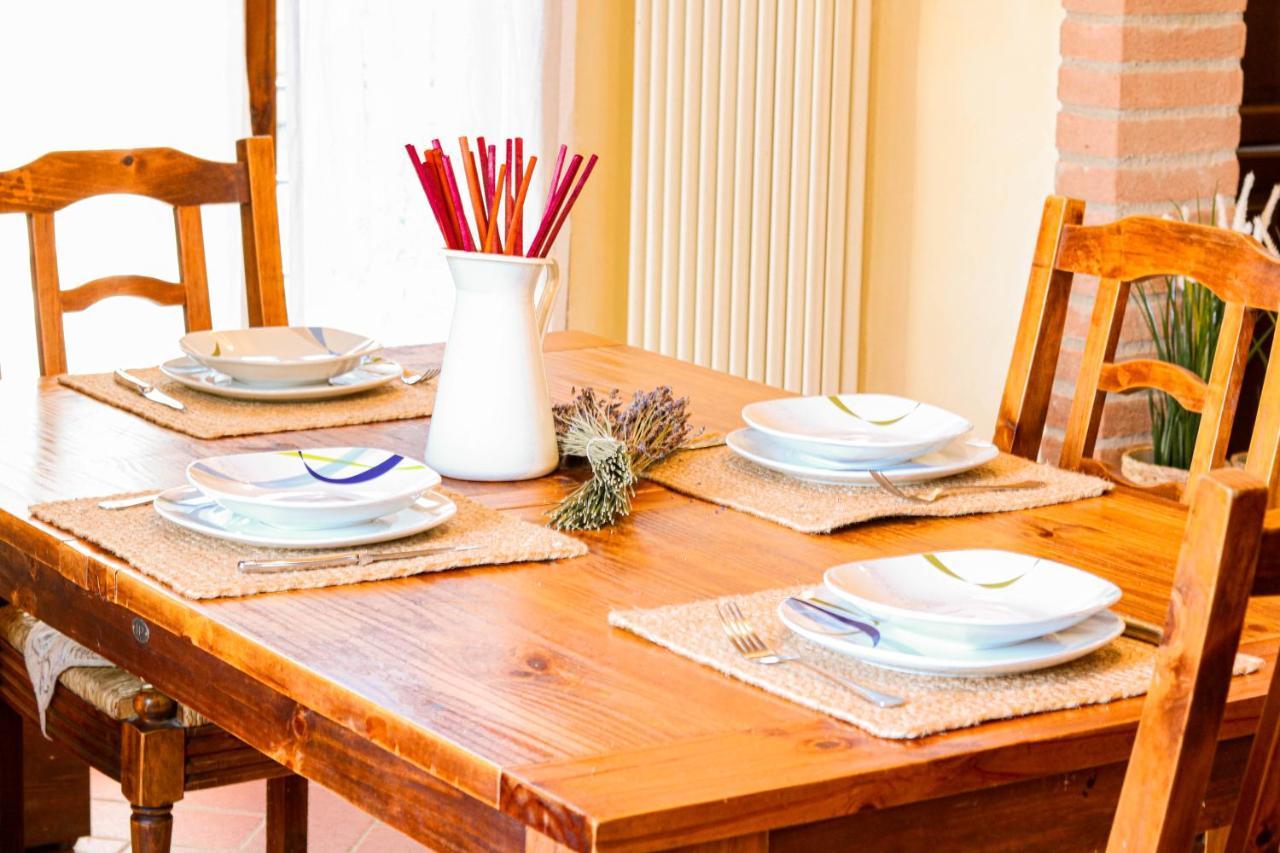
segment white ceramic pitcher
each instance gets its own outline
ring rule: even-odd
[[[558,452],[550,400],[544,370],[541,346],[559,285],[558,268],[554,260],[450,250],[443,251],[457,290],[453,316],[428,434],[425,462],[441,474],[456,479],[498,481],[529,479],[545,475],[558,465]],[[545,280],[535,308],[535,293],[540,279]]]

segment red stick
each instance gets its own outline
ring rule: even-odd
[[[562,144],[559,149],[555,166],[548,190],[544,209],[550,207],[553,198],[558,188],[562,173],[567,150],[567,145]]]
[[[484,176],[486,191],[486,205],[492,208],[492,202],[496,194],[496,176],[497,168],[496,147],[492,145],[488,146],[487,165]]]
[[[514,170],[514,157],[513,140],[509,138],[506,140],[505,161],[508,178],[504,207],[506,228],[509,229],[514,217],[514,194],[512,184],[516,181],[517,174]]]
[[[490,171],[489,164],[488,149],[483,136],[478,136],[477,139],[479,163],[480,169],[479,173],[482,189],[482,196],[485,208],[487,210],[492,194],[492,182],[489,177]]]
[[[582,155],[574,155],[567,170],[552,199],[545,210],[538,229],[527,253],[527,257],[541,257],[541,252],[551,228],[577,173],[582,161]]]
[[[448,179],[445,171],[444,156],[441,149],[432,147],[434,149],[426,154],[434,168],[439,189],[444,201],[446,221],[450,228],[454,239],[455,248],[463,248],[464,244],[461,231],[457,226],[457,215],[448,188]]]
[[[499,205],[504,189],[504,183],[506,175],[506,168],[504,164],[499,170],[498,177],[489,213],[489,225],[484,242],[484,252],[494,252],[495,237],[498,231]],[[491,156],[491,165],[493,160]]]
[[[552,245],[591,173],[598,159],[597,155],[593,154],[590,158],[584,171],[577,184],[574,188],[556,222],[554,227],[542,248],[538,257],[546,257]]]
[[[443,157],[444,169],[447,178],[449,194],[454,211],[457,225],[462,237],[463,248],[468,251],[475,251],[475,244],[472,237],[471,231],[466,219],[465,212],[459,188],[450,158],[445,154]]]
[[[515,254],[523,255],[522,216],[523,200],[517,200],[516,205],[515,228]],[[515,175],[525,175],[523,149],[523,138],[518,136],[515,140],[514,146],[515,154]],[[508,249],[506,254],[512,254],[512,250]]]
[[[514,218],[508,228],[504,253],[508,255],[518,254],[517,249],[517,244],[524,204],[531,181],[531,177],[537,160],[536,156],[531,156],[519,188],[518,195],[515,205]]]
[[[406,144],[406,149],[422,186],[424,192],[445,242],[447,248],[453,248],[450,231],[446,226],[440,201],[436,194],[434,184],[429,180],[427,167],[420,160],[415,147],[411,144]]]

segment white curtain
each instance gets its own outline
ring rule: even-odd
[[[126,4],[97,0],[60,0],[53,2],[0,4],[0,28],[5,44],[0,53],[0,171],[12,170],[51,150],[169,146],[214,160],[234,161],[236,139],[248,134],[241,0],[178,4],[168,0],[132,0]],[[55,217],[61,283],[65,289],[105,275],[137,273],[177,280],[176,247],[171,209],[156,201],[124,197],[101,197],[70,206]],[[71,370],[151,365],[177,354],[176,340],[183,331],[180,308],[155,306],[133,298],[107,301],[65,319]],[[0,214],[0,366],[5,377],[28,377],[38,373],[24,215]],[[225,327],[242,325],[243,297],[238,208],[226,205],[206,209],[204,222],[214,323]]]
[[[334,3],[294,1],[283,8],[285,36],[280,47],[284,88],[282,145],[287,283],[291,313],[309,323],[337,325],[376,336],[388,345],[445,339],[452,305],[452,286],[438,250],[443,244],[403,147],[408,142],[422,148],[438,137],[448,152],[457,152],[457,137],[482,135],[500,147],[507,136],[523,135],[526,154],[539,157],[526,210],[540,215],[556,147],[568,139],[573,53],[574,4],[568,0],[536,2],[381,0]],[[558,254],[569,246],[567,230],[557,239]]]

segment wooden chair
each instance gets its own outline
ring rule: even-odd
[[[211,328],[200,206],[233,202],[240,205],[249,320],[252,325],[287,325],[281,268],[272,141],[268,136],[239,140],[236,163],[210,162],[168,148],[50,153],[22,168],[0,174],[0,212],[27,214],[41,371],[45,376],[67,370],[61,316],[116,295],[139,296],[164,305],[183,305],[187,330]],[[170,845],[173,805],[185,791],[267,778],[267,841],[270,852],[306,850],[307,782],[121,669],[70,669],[61,679],[48,713],[49,733],[88,764],[119,781],[132,807],[131,830],[134,851],[167,851]],[[54,212],[76,201],[110,192],[148,196],[173,205],[180,273],[178,283],[133,274],[100,278],[67,291],[59,288],[54,237]],[[6,793],[0,805],[0,852],[22,849],[22,718],[36,720],[35,699],[19,649],[34,619],[0,600],[0,759],[0,789]]]
[[[235,203],[240,205],[249,321],[251,325],[287,325],[276,208],[273,145],[270,137],[251,137],[237,142],[237,163],[210,162],[168,148],[50,153],[23,167],[0,174],[0,213],[23,213],[27,215],[32,283],[35,300],[38,348],[43,376],[67,371],[61,315],[82,310],[109,296],[132,295],[163,305],[183,305],[187,331],[208,329],[211,325],[200,207],[208,204]],[[174,206],[180,281],[167,282],[147,276],[121,275],[100,278],[65,291],[59,287],[53,214],[71,203],[112,192],[150,197]]]
[[[1280,592],[1280,529],[1263,534],[1268,491],[1259,479],[1239,469],[1221,469],[1203,476],[1192,503],[1181,549],[1161,643],[1108,845],[1110,851],[1191,851],[1215,753],[1235,656],[1250,595]],[[1231,838],[1257,838],[1254,803],[1261,801],[1249,789],[1269,791],[1271,843],[1258,848],[1274,850],[1280,836],[1274,835],[1277,780],[1268,778],[1276,753],[1280,692],[1274,683],[1252,755]],[[1260,544],[1266,562],[1257,572]]]
[[[1210,226],[1139,216],[1094,226],[1083,226],[1084,202],[1052,195],[1046,200],[1015,347],[998,418],[995,441],[1002,450],[1030,458],[1037,456],[1042,439],[1074,274],[1098,277],[1097,293],[1059,461],[1062,467],[1100,473],[1122,482],[1124,478],[1092,457],[1106,393],[1155,388],[1169,393],[1185,407],[1202,414],[1188,485],[1180,498],[1189,502],[1198,479],[1224,463],[1244,371],[1253,337],[1255,310],[1280,310],[1280,263],[1248,236]],[[1208,383],[1182,367],[1148,358],[1115,361],[1115,353],[1132,282],[1151,277],[1180,274],[1205,284],[1227,304]],[[1274,506],[1280,495],[1280,338],[1275,339],[1245,468],[1267,484]]]

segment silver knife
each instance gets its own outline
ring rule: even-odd
[[[183,411],[187,408],[183,403],[156,388],[149,383],[133,375],[122,369],[116,369],[114,373],[115,381],[122,386],[131,388],[146,398],[179,411]]]
[[[276,560],[240,560],[237,567],[241,573],[252,574],[266,574],[327,568],[363,566],[382,561],[404,559],[446,552],[477,550],[481,545],[471,544],[454,546],[438,546],[393,552],[373,553],[365,551]]]

